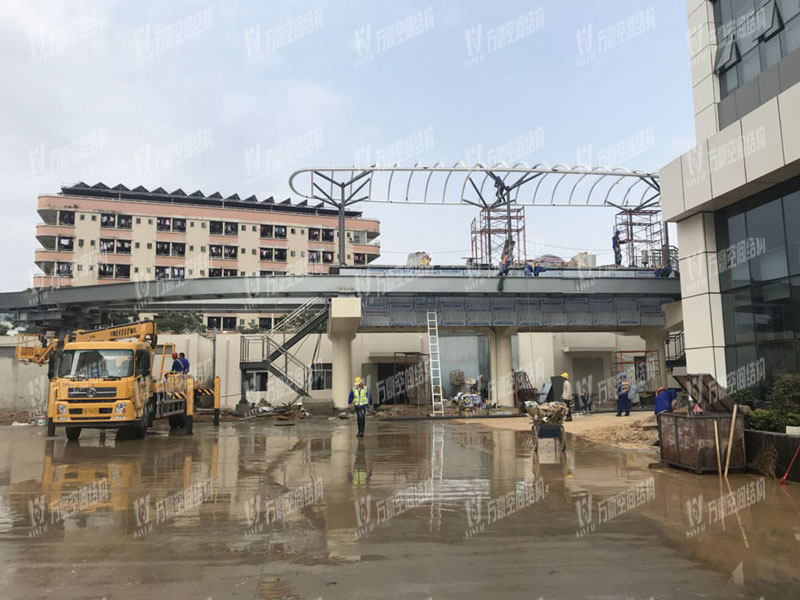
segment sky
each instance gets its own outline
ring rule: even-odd
[[[496,160],[614,166],[656,171],[695,144],[685,3],[672,0],[441,2],[282,1],[150,2],[6,0],[0,20],[0,62],[6,83],[0,98],[0,157],[3,272],[0,291],[22,290],[33,283],[37,196],[78,181],[194,191],[299,200],[288,187],[289,175],[301,168],[396,162],[402,166],[486,162]],[[428,251],[435,264],[461,264],[470,253],[470,222],[478,215],[475,207],[363,203],[364,216],[381,219],[381,264],[403,264],[409,252]],[[526,209],[527,257],[548,253],[569,257],[581,250],[593,251],[608,263],[615,209],[531,207]],[[501,33],[514,28],[514,38],[501,45]],[[519,147],[513,156],[501,156],[498,148]],[[609,43],[612,33],[625,30],[616,45]],[[609,148],[631,148],[612,158]],[[391,45],[391,33],[404,31]],[[628,146],[630,138],[645,142]]]

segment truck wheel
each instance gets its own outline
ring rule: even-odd
[[[185,414],[177,414],[169,416],[170,427],[174,429],[181,428],[185,427],[185,421],[186,417]]]
[[[139,439],[143,439],[145,437],[149,422],[149,411],[146,407],[144,413],[142,416],[133,427],[133,432],[135,437]]]
[[[76,441],[79,439],[81,432],[81,428],[78,427],[66,428],[66,436],[69,441]]]
[[[55,436],[55,425],[52,419],[53,418],[48,418],[47,421],[47,437],[51,437]]]

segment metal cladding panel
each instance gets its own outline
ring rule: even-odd
[[[592,325],[592,317],[591,313],[587,312],[569,312],[566,314],[568,325],[572,327],[575,326],[587,326]]]
[[[639,312],[639,306],[636,298],[614,298],[614,308],[615,312]]]
[[[662,314],[663,312],[661,308],[661,298],[639,298],[637,300],[639,307],[640,311],[644,314]]]
[[[366,327],[391,327],[393,324],[392,319],[389,315],[375,314],[366,313],[368,314],[362,314],[361,326]]]
[[[619,326],[639,326],[641,323],[641,316],[638,310],[631,311],[629,310],[624,310],[617,313],[617,322]]]
[[[589,304],[590,308],[593,313],[598,312],[614,313],[614,305],[612,297],[595,297],[593,296],[589,298]]]
[[[472,326],[490,326],[492,323],[492,317],[491,302],[489,298],[467,298],[465,304],[468,324]]]
[[[362,315],[388,315],[389,311],[389,303],[387,298],[383,297],[369,297],[362,299],[361,303],[362,307]]]
[[[443,326],[467,326],[467,319],[465,307],[465,298],[441,298],[437,300],[437,308],[439,320],[439,324]]]
[[[542,326],[565,326],[568,324],[567,319],[567,315],[563,312],[559,312],[552,311],[548,312],[543,312],[542,319]]]
[[[389,315],[392,326],[403,326],[410,327],[418,325],[418,319],[414,307],[414,302],[413,298],[391,298],[389,306],[390,311]]]
[[[512,326],[518,324],[518,316],[515,299],[511,298],[492,298],[492,320],[494,325],[505,326]]]
[[[528,326],[530,327],[542,325],[542,321],[541,300],[537,298],[529,298],[527,299],[517,299],[516,304],[517,313],[520,326]]]
[[[428,308],[434,308],[436,303],[431,302],[431,298],[427,297],[417,297],[413,299],[415,309],[418,313],[421,311],[427,313]]]
[[[565,298],[564,301],[564,308],[566,312],[586,313],[590,310],[588,298]]]
[[[612,312],[592,312],[592,324],[595,326],[608,326],[606,327],[616,326],[618,321],[616,313]]]
[[[564,298],[543,298],[541,301],[542,312],[545,313],[553,313],[551,312],[564,313]]]

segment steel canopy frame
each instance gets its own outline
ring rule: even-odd
[[[449,168],[439,161],[432,166],[416,164],[411,167],[313,167],[295,171],[289,178],[290,189],[300,197],[325,203],[339,210],[339,265],[345,265],[345,210],[357,202],[456,205],[468,204],[481,208],[496,208],[517,203],[527,206],[575,206],[612,207],[622,210],[637,210],[660,207],[659,173],[616,168],[537,164],[531,166],[520,162],[510,166],[500,162],[492,167],[479,163],[471,167],[459,161]],[[519,196],[524,185],[535,180],[535,185],[529,186],[530,192]],[[489,181],[493,184],[494,192],[491,198],[491,187],[486,188]]]

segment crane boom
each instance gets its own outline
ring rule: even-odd
[[[70,341],[81,342],[106,341],[116,341],[126,339],[135,339],[141,342],[146,342],[155,350],[157,343],[157,337],[155,321],[150,320],[113,326],[88,331],[82,330],[76,330],[70,337]],[[21,361],[42,364],[46,362],[63,341],[53,337],[45,347],[31,346],[18,346],[15,350],[15,358]]]

